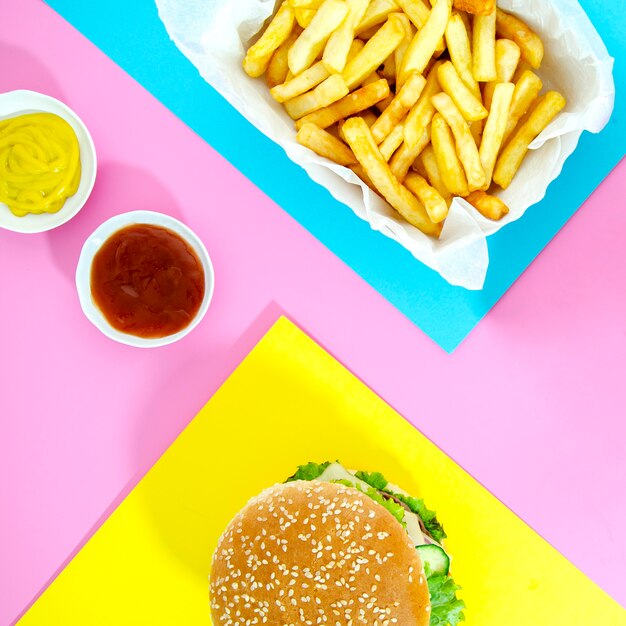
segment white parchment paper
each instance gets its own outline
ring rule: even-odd
[[[497,223],[486,219],[461,198],[454,198],[439,241],[429,237],[401,219],[387,203],[374,193],[349,170],[318,156],[296,142],[293,122],[280,105],[273,100],[263,78],[254,80],[244,73],[241,64],[249,43],[278,5],[278,0],[156,0],[159,14],[175,44],[196,67],[204,79],[264,134],[283,147],[290,159],[304,168],[312,179],[326,187],[335,198],[347,205],[373,228],[398,242],[418,259],[439,273],[450,283],[470,289],[482,289],[489,264],[486,237],[522,216],[526,209],[543,198],[550,182],[558,176],[566,159],[573,151],[583,130],[599,132],[609,120],[614,104],[613,62],[599,36],[576,0],[499,0],[500,7],[521,17],[540,34],[545,46],[545,58],[539,73],[546,89],[557,89],[566,96],[567,107],[533,143],[527,157],[510,187],[499,194],[510,208],[510,213]]]

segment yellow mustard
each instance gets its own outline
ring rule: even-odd
[[[0,121],[0,202],[4,203],[17,216],[23,216],[29,213],[39,214],[56,212],[60,210],[68,197],[76,193],[80,182],[81,171],[79,143],[74,130],[63,118],[50,113],[33,113],[18,116]]]

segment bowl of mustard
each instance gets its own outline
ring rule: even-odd
[[[68,106],[52,97],[32,91],[20,90],[0,94],[0,228],[23,233],[34,233],[48,231],[65,223],[77,214],[85,204],[94,186],[97,167],[96,153],[92,138],[84,123]]]

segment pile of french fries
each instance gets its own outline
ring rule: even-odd
[[[272,95],[295,121],[298,141],[318,154],[353,170],[364,182],[385,199],[404,219],[428,235],[439,236],[453,197],[463,197],[487,218],[498,221],[509,209],[493,192],[496,185],[506,190],[518,170],[531,143],[565,105],[564,97],[554,90],[541,95],[542,81],[535,72],[540,67],[544,52],[542,41],[523,21],[495,7],[495,0],[431,0],[432,7],[424,0],[284,0],[258,40],[249,49],[242,65],[250,77],[265,76]]]

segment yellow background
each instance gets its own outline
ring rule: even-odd
[[[447,546],[453,557],[453,573],[467,604],[467,626],[626,626],[626,612],[407,422],[285,318],[280,320],[19,623],[23,626],[209,625],[208,578],[211,556],[216,540],[236,511],[253,495],[290,475],[301,462],[339,459],[350,468],[378,470],[435,509],[448,534]]]

